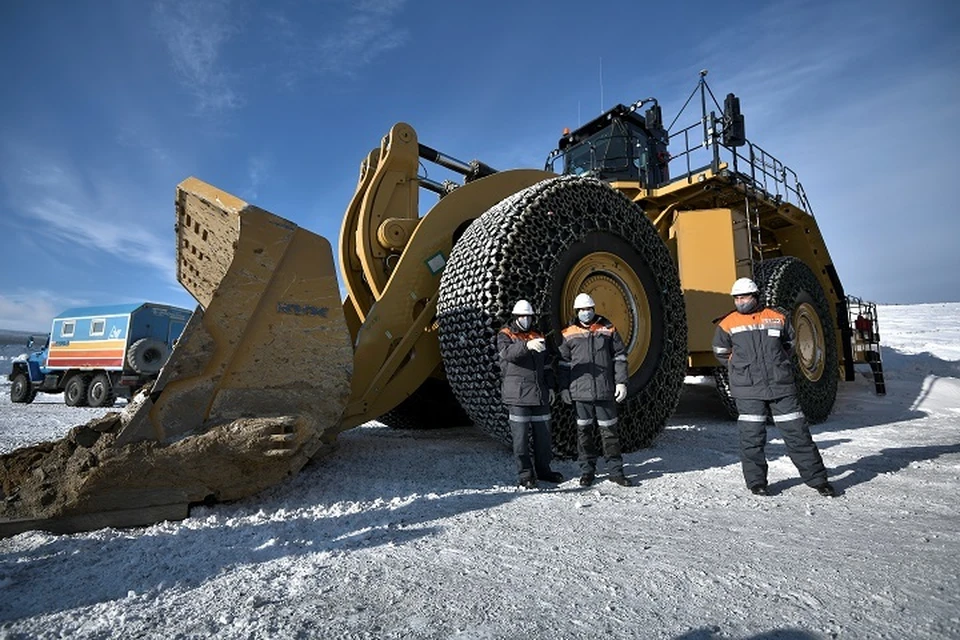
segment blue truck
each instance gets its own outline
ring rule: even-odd
[[[191,311],[179,307],[145,302],[104,306],[68,309],[53,319],[50,335],[40,349],[15,358],[8,378],[11,382],[10,400],[15,403],[31,403],[38,393],[63,393],[67,406],[112,407],[117,397],[129,398],[146,383],[156,378],[191,315]],[[32,337],[27,348],[36,346]]]

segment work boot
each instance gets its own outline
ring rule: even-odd
[[[538,479],[547,482],[556,484],[562,482],[564,478],[562,474],[558,472],[550,470],[544,473],[538,475]]]
[[[592,485],[594,481],[595,477],[593,474],[585,474],[580,477],[579,482],[580,486],[584,487],[588,487]]]
[[[627,487],[632,486],[632,482],[627,478],[623,475],[613,475],[609,477],[610,481],[621,486]]]
[[[526,489],[537,489],[537,483],[536,479],[531,477],[531,478],[524,479],[519,482],[519,486]]]
[[[754,495],[763,496],[770,496],[769,492],[768,487],[765,483],[761,485],[756,485],[750,488],[750,490]]]
[[[836,497],[837,493],[833,486],[828,482],[826,482],[814,488],[822,496],[831,498]]]

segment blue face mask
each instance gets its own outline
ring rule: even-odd
[[[751,296],[747,302],[739,303],[735,303],[735,307],[737,308],[737,311],[743,314],[747,314],[751,313],[757,309],[759,305],[756,296]]]
[[[584,324],[589,324],[594,318],[595,314],[593,309],[581,309],[577,311],[577,316],[580,322]]]

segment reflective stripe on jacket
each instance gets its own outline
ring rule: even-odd
[[[735,398],[771,400],[795,394],[793,367],[790,356],[793,345],[793,329],[785,315],[773,309],[763,307],[747,315],[734,311],[719,321],[713,341],[713,350],[717,359],[728,367],[731,396]]]
[[[569,389],[572,399],[586,402],[614,400],[615,384],[628,384],[628,375],[626,351],[621,338],[612,323],[597,314],[589,327],[585,327],[575,322],[563,330],[563,340],[559,348],[560,358],[558,373],[560,389]]]
[[[502,400],[506,405],[525,406],[544,406],[549,404],[549,389],[554,386],[554,375],[549,360],[549,351],[537,352],[529,350],[526,345],[527,341],[544,336],[536,331],[522,332],[513,321],[497,333],[497,346],[499,354],[502,377]]]

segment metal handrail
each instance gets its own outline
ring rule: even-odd
[[[672,182],[683,179],[692,180],[693,171],[691,157],[700,150],[708,154],[706,164],[711,164],[717,171],[721,163],[727,164],[729,171],[751,191],[777,203],[784,202],[792,204],[813,216],[813,210],[796,173],[777,158],[758,145],[748,140],[743,143],[743,152],[736,147],[723,144],[724,119],[716,116],[714,111],[707,112],[706,95],[710,96],[718,110],[722,110],[705,80],[706,72],[702,73],[697,87],[685,103],[671,124],[671,129],[697,92],[701,91],[701,118],[696,122],[668,134],[668,140],[671,145],[683,147],[678,153],[671,152],[670,163],[683,157],[686,171],[670,180]],[[690,140],[690,130],[703,127],[704,140],[692,146]]]

